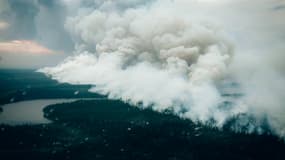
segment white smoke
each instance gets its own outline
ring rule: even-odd
[[[117,99],[142,107],[151,107],[157,111],[164,111],[168,110],[181,117],[204,123],[213,122],[213,125],[220,127],[233,117],[241,117],[240,115],[254,116],[256,121],[252,122],[243,118],[235,124],[238,128],[246,126],[247,131],[263,131],[261,121],[266,117],[272,133],[284,136],[285,119],[282,114],[284,110],[282,97],[285,93],[282,85],[285,79],[279,74],[275,73],[260,60],[243,56],[233,56],[233,48],[224,32],[219,29],[218,25],[214,25],[208,21],[211,17],[205,16],[204,12],[200,15],[199,9],[209,9],[209,3],[182,0],[166,1],[144,1],[140,0],[118,1],[93,1],[83,0],[77,2],[77,14],[72,13],[72,16],[67,18],[65,26],[72,35],[76,45],[75,56],[67,58],[64,62],[55,67],[41,69],[40,71],[52,76],[53,79],[74,84],[90,84],[95,85],[89,91],[106,95],[110,98]],[[265,83],[277,78],[278,82],[271,86]],[[241,87],[234,87],[232,79],[240,83]],[[230,95],[242,93],[244,97],[235,97]],[[67,3],[67,7],[74,9],[76,5]],[[257,66],[267,69],[258,72]],[[266,101],[258,101],[262,97],[266,97]],[[257,81],[265,76],[266,80]],[[89,4],[89,7],[81,7],[85,4]],[[221,18],[211,20],[219,22]],[[252,59],[256,60],[257,64],[253,64]],[[252,72],[257,73],[252,76]],[[224,105],[229,102],[229,106]]]

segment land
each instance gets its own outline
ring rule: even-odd
[[[104,96],[88,92],[88,89],[92,86],[88,85],[72,85],[64,83],[59,83],[56,81],[49,78],[43,74],[39,73],[34,70],[8,70],[0,69],[0,105],[9,103],[14,102],[26,100],[43,99],[67,98],[99,98]],[[75,94],[76,91],[79,94]]]
[[[115,100],[81,100],[71,103],[64,103],[47,106],[43,111],[46,118],[54,122],[47,124],[11,126],[0,124],[0,157],[4,160],[18,159],[43,160],[68,160],[111,159],[115,160],[120,159],[165,159],[169,160],[198,159],[231,159],[235,160],[254,159],[263,159],[284,160],[285,144],[283,140],[275,136],[265,134],[261,135],[255,134],[235,133],[226,127],[221,129],[195,123],[187,119],[182,119],[166,111],[162,113],[155,112],[150,109],[143,109]],[[10,103],[10,99],[14,97],[15,102],[26,99],[49,98],[65,98],[82,96],[83,97],[100,97],[99,95],[88,93],[89,86],[73,86],[66,84],[60,84],[47,78],[42,74],[29,71],[6,71],[0,74],[1,96],[1,103]],[[72,94],[79,89],[81,94],[76,95]],[[27,94],[20,95],[24,89]],[[27,90],[27,85],[31,86]]]

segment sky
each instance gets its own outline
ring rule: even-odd
[[[67,56],[74,54],[75,49],[78,45],[78,41],[72,35],[66,24],[69,18],[80,12],[86,12],[97,9],[100,7],[110,8],[109,5],[115,1],[91,0],[0,0],[0,57],[1,55],[0,68],[36,68],[54,65],[58,63]],[[278,53],[284,51],[285,31],[284,33],[285,23],[283,19],[285,14],[285,4],[284,0],[254,0],[250,1],[240,0],[190,0],[192,4],[179,0],[183,3],[187,3],[184,9],[189,10],[189,14],[197,15],[199,17],[215,23],[224,30],[233,39],[236,49],[246,52],[250,50],[262,50],[262,52],[272,52],[277,55],[272,59],[273,63],[278,62],[275,66],[284,69],[280,62],[283,54]],[[117,8],[122,9],[127,6],[135,7],[139,4],[153,3],[153,0],[141,1],[143,0],[128,0],[126,1],[116,1]]]
[[[57,0],[0,0],[0,55],[1,59],[0,64],[0,68],[17,68],[21,69],[28,68],[38,68],[44,66],[54,65],[68,55],[72,54],[73,44],[72,39],[64,28],[65,18],[65,9]]]

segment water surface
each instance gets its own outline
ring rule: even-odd
[[[34,100],[24,101],[6,104],[2,106],[3,111],[0,115],[0,124],[18,125],[25,124],[40,124],[48,123],[52,122],[44,117],[43,108],[49,105],[61,103],[68,103],[76,101],[78,99],[47,99],[45,100]]]

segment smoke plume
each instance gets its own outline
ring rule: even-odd
[[[71,13],[66,20],[65,27],[71,35],[76,45],[75,55],[68,58],[60,64],[54,67],[39,69],[57,81],[75,84],[90,84],[94,86],[89,91],[107,95],[112,99],[119,99],[142,108],[150,107],[157,112],[170,111],[183,118],[188,118],[195,122],[214,125],[220,127],[234,120],[231,124],[231,128],[238,131],[255,132],[262,133],[268,130],[280,136],[285,136],[284,99],[285,89],[282,85],[285,81],[284,76],[272,67],[267,58],[262,58],[255,54],[245,54],[246,48],[234,50],[235,41],[232,37],[237,30],[230,28],[229,24],[223,25],[224,17],[217,15],[210,16],[205,11],[215,11],[222,8],[219,2],[210,3],[206,0],[201,2],[180,0],[168,1],[144,1],[140,0],[116,1],[91,1],[85,0],[79,1],[74,4],[66,0],[62,1]]]

